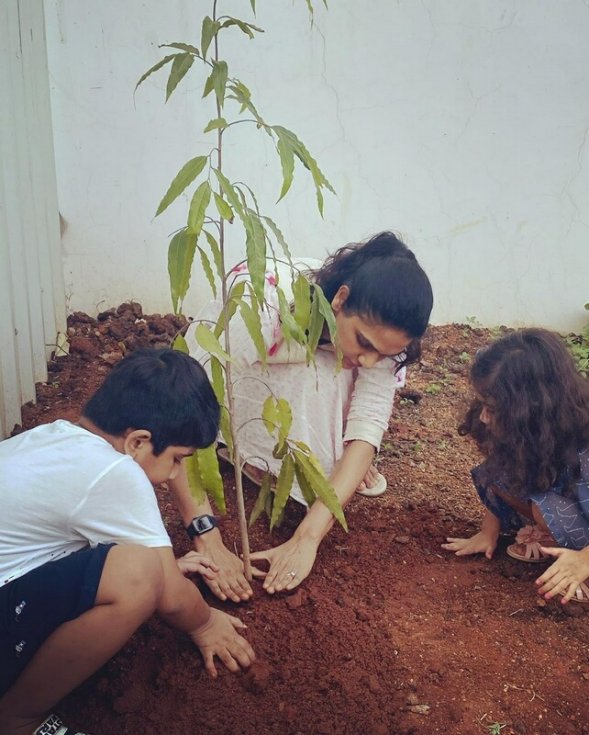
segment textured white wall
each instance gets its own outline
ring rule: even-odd
[[[583,305],[589,298],[589,43],[589,6],[581,0],[395,0],[331,0],[329,12],[318,2],[314,28],[310,28],[303,0],[259,0],[257,21],[267,32],[252,42],[233,29],[221,48],[233,72],[249,86],[264,117],[293,129],[317,158],[339,195],[326,197],[325,220],[314,211],[314,194],[301,170],[297,170],[292,195],[276,206],[280,167],[264,137],[240,124],[228,139],[225,162],[230,178],[246,179],[259,192],[265,210],[279,222],[297,254],[320,257],[328,250],[387,228],[402,233],[429,272],[436,293],[435,324],[475,317],[482,324],[540,324],[566,331],[579,328],[587,321]],[[143,0],[45,0],[60,208],[66,220],[64,268],[70,308],[92,312],[134,297],[149,311],[170,311],[166,267],[168,234],[184,223],[186,200],[179,201],[155,221],[152,217],[158,202],[178,168],[189,158],[202,153],[209,137],[200,132],[213,113],[210,101],[200,99],[202,75],[194,70],[164,107],[165,72],[151,77],[133,98],[134,83],[159,57],[158,42],[185,41],[200,45],[200,14],[211,6],[204,0],[169,0],[165,3]],[[251,20],[249,0],[220,0],[220,10]],[[199,279],[185,309],[192,314],[208,293]],[[236,257],[242,242],[236,231],[232,242]],[[246,141],[245,152],[231,143]]]

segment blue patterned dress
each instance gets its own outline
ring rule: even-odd
[[[564,491],[566,485],[563,477],[548,491],[544,493],[531,492],[521,499],[529,500],[536,504],[558,546],[578,550],[589,546],[589,448],[579,453],[581,475],[572,489],[565,496]],[[511,533],[530,523],[530,519],[523,517],[494,492],[493,486],[509,495],[509,482],[505,476],[501,477],[491,474],[487,461],[471,470],[473,481],[481,500],[485,507],[499,519],[502,533]]]

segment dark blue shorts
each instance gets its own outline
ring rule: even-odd
[[[62,624],[78,617],[93,607],[107,554],[114,544],[109,544],[81,550],[55,561],[49,562],[0,588],[0,697],[4,694],[16,680],[43,642]]]

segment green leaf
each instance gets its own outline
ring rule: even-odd
[[[316,496],[299,462],[296,452],[294,453],[295,465],[295,476],[304,498],[309,508],[312,506],[315,500]]]
[[[269,435],[273,437],[275,432],[280,428],[280,418],[276,400],[273,395],[269,395],[265,400],[262,409],[262,420]]]
[[[314,283],[314,291],[313,296],[318,302],[318,307],[319,311],[326,321],[329,331],[331,340],[335,343],[336,333],[336,322],[332,307],[325,297],[321,287]]]
[[[230,358],[228,354],[223,350],[217,338],[209,328],[202,323],[199,323],[196,328],[194,335],[196,340],[201,347],[210,354],[224,361],[228,361]]]
[[[168,55],[163,58],[154,65],[147,71],[143,74],[137,83],[135,87],[135,91],[150,75],[161,68],[166,64],[176,58],[176,54],[171,54],[173,55]]]
[[[315,289],[319,287],[314,284],[313,291],[313,295],[311,308],[310,323],[308,327],[307,341],[308,349],[308,358],[315,353],[322,333],[325,322],[325,320],[319,309],[319,300],[315,295]]]
[[[168,269],[173,307],[175,313],[180,313],[179,304],[184,298],[188,290],[196,245],[196,237],[190,233],[188,233],[186,229],[182,229],[173,236],[170,242],[168,253]]]
[[[210,361],[211,379],[211,383],[217,400],[220,405],[224,405],[225,401],[225,376],[224,369],[221,362],[217,358],[213,356]]]
[[[182,167],[173,180],[160,203],[156,212],[156,216],[162,213],[198,176],[203,170],[209,157],[203,156],[199,156],[190,160]]]
[[[212,291],[215,298],[217,297],[217,291],[214,274],[211,265],[210,261],[206,253],[201,246],[197,246],[201,259],[202,266]]]
[[[248,269],[254,291],[256,296],[262,304],[264,301],[264,293],[266,266],[266,234],[260,218],[253,210],[247,209],[245,213],[244,223],[246,231],[246,249]]]
[[[219,278],[222,280],[225,274],[224,269],[223,261],[219,245],[216,240],[214,236],[209,232],[204,230],[206,238],[210,248]]]
[[[167,84],[166,95],[166,103],[181,80],[186,74],[192,65],[195,57],[191,53],[177,54],[173,62]]]
[[[268,499],[271,497],[272,477],[269,473],[266,473],[263,478],[260,490],[250,516],[248,527],[251,527],[259,517],[265,510]]]
[[[180,333],[181,334],[177,334],[172,343],[172,349],[176,350],[185,354],[189,354],[189,350],[188,345],[184,336]]]
[[[221,117],[210,120],[203,132],[206,133],[212,130],[220,129],[224,129],[228,127],[228,124],[224,117]]]
[[[201,49],[203,58],[207,58],[206,57],[211,41],[220,28],[220,24],[212,19],[207,15],[203,20],[201,30]]]
[[[254,25],[232,17],[222,23],[221,28],[225,28],[233,26],[236,26],[245,34],[251,39],[253,39],[254,35],[253,31],[262,33],[265,31],[259,27]]]
[[[285,136],[278,133],[279,141],[278,139],[277,149],[280,157],[283,179],[283,185],[278,200],[279,201],[286,195],[290,188],[293,180],[294,172],[294,153],[289,139]],[[276,126],[272,129],[276,130]]]
[[[223,107],[228,76],[228,69],[226,61],[213,61],[213,67],[212,78],[213,86],[218,103],[221,108]]]
[[[235,313],[243,295],[245,290],[246,282],[242,280],[235,284],[232,288],[228,296],[227,301],[220,315],[214,330],[214,335],[219,339],[225,328],[226,324],[228,324]]]
[[[217,169],[213,169],[214,172],[219,182],[222,191],[231,206],[238,214],[240,218],[244,222],[245,215],[244,211],[236,191],[233,186],[221,171]]]
[[[318,461],[312,454],[307,454],[299,449],[293,449],[294,455],[299,464],[301,469],[316,495],[319,498],[345,530],[348,530],[347,523],[340,503],[335,492]]]
[[[188,217],[188,231],[193,234],[198,235],[202,229],[207,208],[209,204],[211,195],[211,188],[209,182],[205,181],[198,187],[193,196],[190,206]]]
[[[291,255],[290,250],[281,231],[275,223],[270,217],[265,216],[261,218],[266,222],[266,223],[270,229],[276,239],[280,245],[291,267],[292,267],[292,259]]]
[[[234,215],[233,211],[227,202],[218,194],[214,191],[214,199],[217,210],[220,216],[224,219],[232,223],[234,219]]]
[[[193,496],[198,504],[203,503],[206,498],[206,490],[200,471],[196,453],[184,459],[184,466],[192,496]]]
[[[262,363],[265,364],[267,359],[266,346],[263,338],[261,322],[256,301],[252,307],[246,301],[242,300],[240,306],[240,310],[244,323],[255,346]]]
[[[256,9],[255,4],[256,0],[250,0],[250,4],[255,15]]]
[[[287,301],[283,291],[278,285],[276,290],[279,300],[280,318],[283,335],[288,344],[293,339],[299,344],[304,345],[306,341],[305,334],[299,325],[295,320],[291,310],[289,302]]]
[[[292,411],[290,405],[287,400],[283,398],[279,398],[276,405],[279,421],[279,441],[286,441],[292,425]]]
[[[195,55],[196,56],[200,56],[198,48],[192,45],[184,43],[178,42],[174,42],[176,43],[160,44],[159,48],[166,47],[173,48],[187,52]]]
[[[299,274],[293,284],[294,310],[294,320],[298,323],[302,330],[306,331],[309,326],[311,318],[311,286],[308,280],[303,274]]]
[[[275,494],[270,523],[270,530],[276,525],[282,515],[291,491],[294,478],[294,469],[295,465],[294,460],[291,454],[287,454],[283,460],[277,480]]]
[[[206,448],[197,450],[195,454],[197,458],[200,474],[204,486],[207,492],[213,500],[221,514],[226,513],[226,509],[223,484],[221,475],[219,469],[219,464],[216,452],[216,444],[214,443]]]

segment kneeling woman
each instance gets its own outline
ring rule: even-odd
[[[370,496],[382,493],[387,483],[371,464],[389,422],[395,390],[404,381],[404,367],[420,359],[420,340],[426,329],[433,302],[430,282],[411,251],[393,234],[385,231],[364,243],[344,246],[311,273],[311,280],[320,285],[334,312],[337,330],[336,342],[343,355],[343,370],[338,372],[335,349],[325,332],[316,353],[316,365],[306,366],[303,354],[299,362],[285,351],[277,310],[270,308],[263,328],[270,364],[262,366],[245,327],[236,320],[231,333],[235,398],[235,420],[239,428],[240,452],[247,462],[246,473],[254,480],[266,471],[277,474],[281,463],[272,456],[274,442],[260,422],[250,420],[261,416],[262,405],[270,392],[289,401],[294,416],[290,436],[307,444],[322,464],[342,505],[346,504],[357,490]],[[293,588],[307,577],[313,566],[319,545],[332,526],[334,518],[321,501],[313,503],[291,539],[277,547],[252,554],[252,561],[269,560],[269,572],[253,571],[264,578],[264,589],[270,593]],[[196,548],[210,557],[221,569],[210,587],[220,599],[247,600],[252,594],[240,560],[224,546],[217,528],[195,538]],[[184,477],[176,481],[173,488],[187,525],[194,516],[211,513],[208,503],[197,507],[190,498]],[[198,318],[215,320],[220,312],[219,302],[211,302]],[[274,275],[268,273],[265,298],[270,305],[276,300]],[[193,356],[203,360],[203,353],[188,333],[187,338]],[[291,494],[298,502],[305,503],[296,481]],[[249,277],[238,269],[235,277]],[[278,362],[283,352],[289,362]]]

